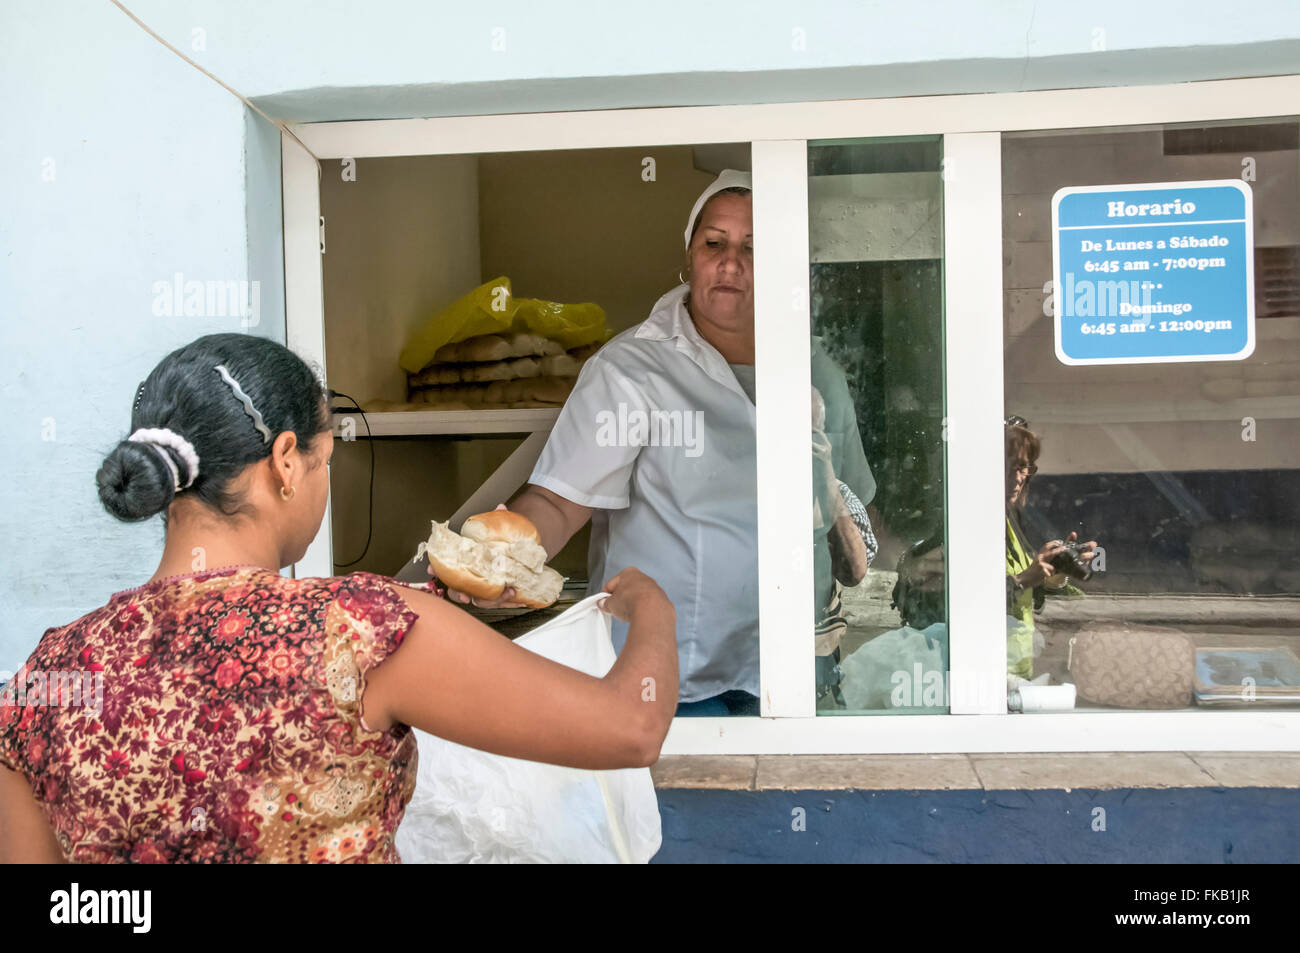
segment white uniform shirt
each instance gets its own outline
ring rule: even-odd
[[[754,405],[719,352],[700,336],[683,304],[690,286],[682,284],[659,299],[647,320],[615,336],[586,362],[528,481],[593,510],[591,542],[588,557],[589,595],[600,591],[604,582],[631,565],[646,573],[661,586],[676,608],[681,702],[693,702],[736,688],[759,695],[757,519]],[[613,622],[614,647],[621,652],[627,636],[627,623]]]

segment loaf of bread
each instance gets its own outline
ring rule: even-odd
[[[514,588],[516,601],[529,607],[542,608],[555,602],[563,588],[564,578],[545,564],[546,554],[535,526],[521,515],[503,509],[468,517],[458,535],[444,523],[433,522],[430,538],[420,545],[417,555],[427,555],[431,567],[445,585],[477,598],[498,599],[506,587]]]

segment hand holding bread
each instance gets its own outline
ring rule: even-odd
[[[419,553],[428,556],[430,574],[437,577],[448,589],[448,598],[463,604],[472,601],[479,608],[541,608],[554,604],[563,587],[564,577],[544,564],[547,557],[536,528],[526,517],[511,512],[502,504],[493,511],[468,517],[458,535],[444,523],[434,522],[429,540],[421,544]]]

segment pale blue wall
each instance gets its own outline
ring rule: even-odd
[[[106,0],[5,0],[0,13],[0,378],[7,450],[0,458],[0,669],[18,667],[46,627],[70,621],[153,572],[161,550],[161,524],[121,526],[101,511],[92,479],[104,453],[125,434],[135,386],[166,352],[208,332],[241,329],[239,317],[156,317],[151,285],[180,271],[189,279],[262,282],[262,316],[254,332],[284,340],[278,136],[232,96],[157,44]],[[1300,6],[1291,0],[1255,0],[1242,15],[1220,2],[1092,2],[1082,16],[1072,2],[920,2],[834,3],[752,2],[747,4],[546,2],[432,3],[403,0],[310,3],[243,0],[130,0],[137,15],[274,115],[298,121],[651,105],[712,104],[1147,83],[1300,72]],[[492,51],[493,28],[504,27],[505,50]],[[203,30],[207,50],[192,51],[195,28]],[[804,30],[806,50],[793,49],[793,29]],[[54,181],[42,179],[45,159],[53,159]],[[1092,51],[1097,28],[1104,30],[1104,50]]]

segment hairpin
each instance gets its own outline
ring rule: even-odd
[[[255,427],[262,435],[264,443],[269,443],[272,439],[272,434],[265,424],[261,414],[257,411],[248,395],[243,390],[224,365],[216,365],[215,369],[232,389],[236,397],[243,405],[246,412],[252,419]]]

